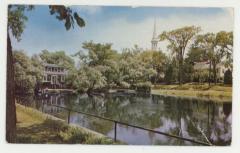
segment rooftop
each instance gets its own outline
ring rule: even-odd
[[[56,64],[43,63],[43,66],[53,67],[57,67],[61,68],[63,67]]]

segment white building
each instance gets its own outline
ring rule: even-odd
[[[202,62],[194,62],[194,70],[209,70],[210,64],[210,62],[208,61],[204,61]],[[222,62],[218,64],[217,64],[216,68],[217,72],[217,76],[221,78],[223,78],[226,71],[229,69],[232,70],[228,67],[226,67]]]
[[[152,46],[151,48],[154,52],[155,51],[158,49],[157,46],[159,40],[157,36],[156,27],[156,20],[154,20],[154,24],[153,35],[151,42]]]
[[[65,79],[65,78],[67,74],[66,68],[65,70],[62,66],[55,65],[57,64],[52,64],[44,63],[43,66],[44,66],[43,77],[44,75],[43,80],[42,82],[44,87],[53,88],[62,88],[64,87]]]

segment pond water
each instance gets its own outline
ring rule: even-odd
[[[199,141],[207,142],[206,137],[213,145],[228,145],[231,143],[232,107],[231,103],[217,102],[205,100],[190,98],[175,97],[155,95],[143,95],[117,93],[113,94],[108,94],[104,96],[89,96],[85,94],[81,95],[65,94],[50,94],[46,96],[33,97],[32,95],[18,97],[18,101],[23,104],[53,115],[63,119],[67,121],[68,117],[68,112],[64,109],[50,105],[57,105],[69,108],[75,110],[97,115],[113,119],[133,125],[135,125],[187,138]],[[123,125],[117,124],[117,139],[128,144],[139,145],[199,145],[190,142],[162,135]],[[70,117],[70,123],[85,127],[93,130],[113,138],[114,136],[114,123],[109,121],[102,120],[77,113],[71,112]]]

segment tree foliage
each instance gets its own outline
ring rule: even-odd
[[[228,69],[224,74],[224,84],[230,84],[231,86],[232,82],[232,73],[230,69]]]
[[[232,62],[232,57],[233,43],[232,32],[228,32],[222,31],[215,34],[213,33],[209,33],[201,35],[198,35],[194,43],[194,48],[199,49],[197,50],[202,50],[202,56],[205,56],[208,61],[210,62],[211,68],[209,68],[209,73],[213,73],[213,79],[215,84],[216,84],[218,79],[217,72],[217,66],[223,62],[224,58],[227,59],[224,64],[230,66]]]
[[[185,27],[174,30],[167,32],[163,32],[163,33],[159,35],[160,40],[162,41],[167,40],[169,43],[168,48],[172,53],[173,56],[174,54],[178,62],[178,80],[180,84],[182,84],[183,70],[184,54],[185,56],[186,49],[193,38],[193,37],[197,35],[197,33],[201,30],[200,27],[190,26],[189,27]]]
[[[40,58],[42,62],[50,64],[55,64],[61,66],[62,66],[67,69],[69,70],[73,69],[75,65],[74,66],[75,62],[74,61],[70,56],[66,55],[65,51],[59,51],[51,52],[47,50],[43,50],[39,55]]]
[[[13,53],[14,59],[14,69],[15,73],[14,77],[15,81],[15,88],[16,92],[26,93],[30,93],[33,92],[35,85],[36,87],[37,82],[40,82],[42,78],[42,68],[40,63],[41,62],[36,60],[37,57],[35,56],[34,55],[32,59],[27,56],[23,51],[14,51],[14,55]]]
[[[80,27],[84,27],[85,25],[85,21],[79,16],[77,12],[73,12],[71,8],[69,7],[68,7],[61,5],[51,5],[49,6],[50,12],[51,15],[55,15],[58,20],[65,22],[65,26],[66,30],[69,30],[71,27],[74,28],[74,24],[76,20],[77,25]]]
[[[26,6],[28,5],[9,5],[8,8],[8,31],[10,31],[15,38],[19,41],[21,40],[21,35],[23,32],[26,26],[25,27],[25,23],[28,19],[26,15],[25,14],[24,15],[25,11],[29,11],[33,9],[34,7],[32,5]]]

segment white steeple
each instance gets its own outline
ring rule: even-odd
[[[154,19],[154,23],[153,36],[151,42],[152,46],[152,50],[157,50],[157,45],[158,41],[156,29],[156,19]]]

